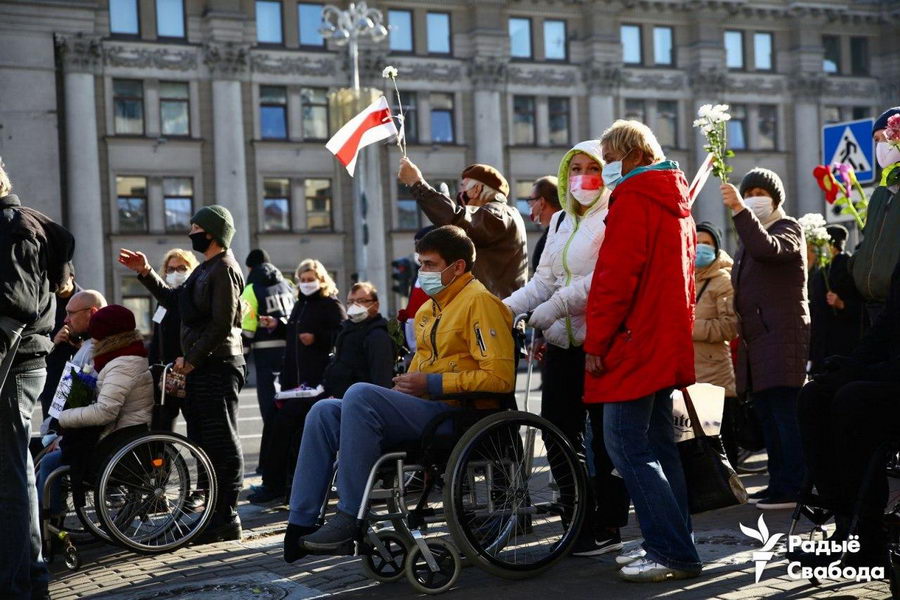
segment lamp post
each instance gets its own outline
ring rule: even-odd
[[[357,163],[354,181],[354,232],[356,273],[359,280],[371,280],[379,290],[386,292],[387,280],[386,275],[383,207],[380,183],[378,177],[380,166],[377,149],[370,151],[364,149]],[[340,47],[347,46],[352,76],[352,96],[355,104],[353,114],[357,113],[371,102],[370,95],[365,96],[361,93],[359,77],[359,40],[367,37],[377,43],[387,38],[389,31],[384,24],[381,11],[368,7],[366,2],[351,2],[346,10],[330,5],[324,5],[322,12],[322,23],[318,31],[325,39],[329,39]],[[370,171],[373,175],[371,190],[366,188],[366,175]],[[370,257],[373,268],[369,273]]]

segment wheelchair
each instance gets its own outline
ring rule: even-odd
[[[78,457],[86,462],[77,466],[63,465],[51,472],[44,485],[41,509],[45,558],[51,562],[56,549],[61,546],[67,567],[75,571],[81,564],[78,546],[97,541],[111,543],[141,554],[155,554],[173,551],[188,544],[203,532],[212,516],[217,496],[217,483],[212,463],[204,451],[185,437],[174,432],[154,431],[139,425],[116,431],[99,442],[92,456]],[[63,502],[63,514],[52,514],[55,493]],[[35,457],[36,473],[48,449],[44,450]],[[161,366],[163,381],[173,365]],[[155,410],[165,404],[165,386]]]
[[[358,531],[355,542],[341,552],[360,556],[366,576],[381,582],[395,582],[405,577],[417,591],[431,595],[447,591],[458,581],[464,559],[482,570],[507,579],[525,579],[542,573],[570,553],[588,509],[587,474],[570,442],[554,425],[534,414],[516,410],[515,392],[508,394],[473,393],[444,396],[441,400],[460,400],[464,406],[477,399],[495,399],[501,408],[489,410],[465,408],[438,416],[428,424],[421,438],[383,453],[370,471],[357,517]],[[516,362],[523,347],[525,314],[515,318]],[[320,526],[335,490],[333,483],[319,515]]]

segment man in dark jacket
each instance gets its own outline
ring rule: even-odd
[[[163,307],[178,303],[182,320],[181,337],[183,356],[177,359],[174,370],[187,378],[184,418],[195,423],[200,445],[213,463],[220,492],[213,518],[198,543],[241,539],[241,527],[237,512],[237,499],[242,487],[243,459],[237,425],[238,395],[245,381],[245,362],[242,349],[240,295],[244,285],[240,267],[228,249],[235,230],[232,216],[224,207],[213,205],[201,208],[191,219],[192,226],[190,236],[193,250],[204,255],[205,261],[193,271],[187,281],[180,288],[172,289],[153,271],[143,253],[122,249],[118,261],[138,273],[139,279]]]
[[[48,418],[48,412],[65,364],[75,353],[78,348],[76,339],[70,335],[69,329],[65,324],[67,304],[71,296],[83,290],[75,281],[74,267],[70,262],[67,266],[68,275],[65,279],[62,286],[55,294],[55,318],[51,338],[53,342],[53,348],[47,357],[47,376],[45,384],[40,396],[40,402],[44,419]]]
[[[407,158],[401,158],[398,179],[410,188],[416,201],[431,222],[437,226],[455,225],[463,229],[476,246],[477,258],[473,273],[489,291],[501,298],[506,298],[527,283],[527,242],[524,222],[518,210],[508,202],[509,187],[507,181],[498,170],[488,165],[472,164],[461,173],[462,187],[457,202],[428,185],[418,167]]]
[[[802,229],[797,220],[787,216],[783,209],[785,194],[781,179],[769,169],[754,168],[743,177],[739,189],[729,183],[721,186],[723,202],[732,212],[735,229],[741,242],[732,271],[735,310],[739,316],[741,344],[736,372],[737,391],[750,393],[761,422],[768,456],[769,486],[758,498],[757,507],[764,510],[793,508],[804,476],[797,418],[797,395],[806,378],[806,367],[809,355],[809,316],[807,290],[807,255]]]
[[[882,514],[888,500],[888,488],[885,465],[887,455],[882,444],[900,437],[900,299],[900,262],[893,271],[886,304],[878,319],[849,356],[833,356],[825,360],[824,370],[803,388],[800,397],[800,421],[805,459],[817,491],[826,505],[835,506],[837,530],[831,538],[839,542],[852,533],[849,529],[853,506],[867,476],[869,462],[877,455],[878,461],[871,473],[873,477],[863,498],[858,529],[861,549],[856,558],[862,564],[883,565],[886,553]],[[832,563],[838,557],[826,557]]]
[[[41,555],[41,539],[33,463],[28,448],[31,431],[30,417],[46,378],[46,357],[52,346],[49,335],[53,327],[54,306],[52,296],[62,284],[64,264],[72,258],[74,243],[71,235],[39,212],[23,207],[13,191],[8,177],[0,162],[0,424],[0,521],[0,589],[6,598],[48,598],[48,571]]]
[[[882,310],[890,288],[891,274],[900,257],[900,208],[893,203],[898,190],[896,185],[888,187],[883,177],[882,183],[872,192],[868,205],[866,224],[862,231],[863,239],[850,262],[850,266],[857,288],[865,300],[869,326],[873,324]],[[889,117],[900,114],[900,107],[894,107],[887,110],[874,121],[872,135],[878,147],[876,154],[880,166],[885,170],[900,162],[900,151],[890,145],[884,136]]]

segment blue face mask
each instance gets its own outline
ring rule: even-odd
[[[438,272],[424,272],[420,271],[418,275],[418,282],[423,291],[430,297],[434,297],[444,290],[449,284],[446,285],[442,283],[442,273],[451,267],[451,265]]]
[[[699,268],[705,268],[714,262],[717,257],[717,251],[713,247],[706,244],[698,244],[696,250],[695,265]]]
[[[604,183],[604,185],[610,189],[614,189],[622,178],[622,160],[610,162],[605,164],[602,170],[602,176]]]

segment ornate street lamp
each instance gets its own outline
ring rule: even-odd
[[[355,3],[351,2],[347,10],[342,10],[332,5],[324,6],[322,12],[322,24],[318,32],[324,37],[330,39],[338,46],[349,46],[349,55],[352,72],[352,88],[359,91],[358,42],[360,38],[368,37],[377,42],[384,40],[389,34],[388,28],[383,24],[383,16],[380,10],[369,8],[365,2]]]

